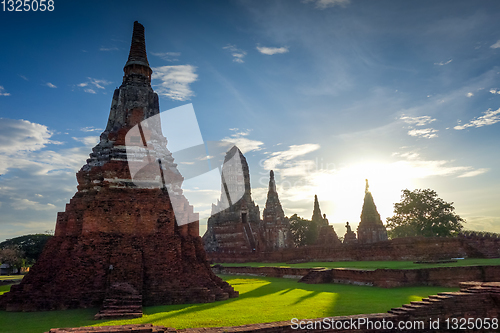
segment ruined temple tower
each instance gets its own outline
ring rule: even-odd
[[[0,308],[12,311],[32,311],[103,306],[98,317],[104,318],[124,315],[141,316],[142,305],[152,305],[209,302],[238,296],[232,287],[211,272],[198,230],[198,218],[178,187],[174,192],[184,211],[174,213],[169,193],[157,177],[159,167],[162,175],[181,184],[183,180],[168,149],[167,140],[161,133],[161,123],[139,126],[140,136],[127,136],[128,131],[150,117],[159,114],[159,98],[150,85],[152,72],[147,59],[143,26],[135,21],[129,58],[125,65],[122,85],[114,92],[107,126],[86,163],[77,174],[78,191],[66,206],[65,212],[58,214],[55,235],[47,244],[40,258],[18,286],[12,286],[10,292],[0,296]],[[145,166],[136,178],[132,179],[128,162],[142,162]],[[181,215],[195,222],[179,226],[178,219]],[[126,152],[133,145],[133,157]]]
[[[267,199],[265,208],[263,212],[263,237],[265,244],[265,248],[268,252],[285,248],[289,248],[293,246],[292,235],[290,229],[290,224],[288,220],[285,216],[278,195],[276,188],[276,183],[274,177],[274,173],[271,169],[270,174],[270,178]]]
[[[318,199],[316,194],[314,200],[314,205],[312,219],[311,217],[311,222],[316,230],[317,236],[314,245],[331,246],[336,246],[340,244],[340,241],[333,227],[334,226],[329,225],[328,219],[326,218],[326,214],[322,215]]]
[[[221,197],[215,205],[212,205],[212,214],[207,223],[207,230],[203,237],[205,248],[207,252],[227,252],[250,253],[260,251],[262,246],[260,214],[258,205],[255,204],[251,196],[250,178],[248,165],[246,159],[238,148],[234,146],[227,152],[222,169],[222,180]],[[237,196],[229,194],[239,194]]]
[[[371,193],[369,190],[368,180],[366,180],[366,184],[364,202],[362,209],[361,217],[361,221],[358,226],[357,230],[358,242],[361,243],[372,243],[380,241],[388,240],[387,231],[381,220],[380,215],[377,210]]]

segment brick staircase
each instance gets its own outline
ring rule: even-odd
[[[142,295],[140,294],[128,284],[116,284],[110,288],[99,312],[94,317],[95,319],[130,318],[139,318],[143,316],[142,307]]]
[[[299,283],[314,284],[323,283],[327,283],[331,282],[332,278],[331,270],[323,268],[319,269],[312,269],[304,276],[298,281]]]
[[[499,295],[494,299],[498,300],[500,296],[500,283],[496,282],[489,283],[481,282],[464,282],[460,284],[461,290],[457,292],[445,292],[430,296],[419,301],[414,301],[408,304],[389,310],[388,313],[396,315],[402,318],[432,318],[439,314],[453,314],[454,317],[474,317],[479,318],[484,317],[485,313],[500,313],[499,306],[493,298],[487,296],[493,294]]]

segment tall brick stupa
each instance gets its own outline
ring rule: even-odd
[[[388,240],[387,231],[382,221],[378,212],[372,195],[369,189],[368,179],[366,180],[366,184],[364,201],[360,218],[361,220],[357,229],[358,243],[371,243]]]
[[[156,172],[160,167],[161,175],[180,183],[183,179],[168,149],[167,140],[161,133],[161,124],[140,127],[140,137],[126,136],[130,129],[151,117],[159,114],[159,98],[150,85],[152,72],[147,59],[143,26],[135,21],[129,58],[124,67],[123,84],[114,92],[107,126],[86,163],[77,174],[78,190],[63,212],[58,214],[55,235],[47,244],[39,259],[19,285],[12,286],[10,292],[0,296],[0,309],[11,311],[30,311],[94,307],[102,307],[98,317],[104,318],[123,315],[142,316],[142,305],[152,305],[211,302],[239,296],[231,286],[213,274],[207,261],[201,238],[198,233],[198,218],[179,187],[175,195],[185,210],[175,213],[165,183],[161,187]],[[128,146],[134,146],[133,161],[152,161],[132,180],[129,164],[131,157],[127,152]],[[180,226],[177,213],[194,221]]]

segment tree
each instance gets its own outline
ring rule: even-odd
[[[25,261],[24,258],[24,254],[22,250],[17,246],[13,245],[9,245],[0,250],[0,262],[3,264],[7,264],[10,266],[11,272],[13,268],[17,268],[19,272]]]
[[[26,260],[28,264],[33,264],[38,258],[42,252],[45,245],[52,235],[48,234],[31,234],[12,238],[0,243],[0,249],[5,248],[11,246],[16,246],[24,253]]]
[[[463,228],[464,219],[454,213],[453,202],[449,203],[438,197],[436,192],[430,189],[417,189],[413,191],[406,189],[402,193],[401,203],[394,203],[394,216],[387,219],[388,234],[392,238],[418,236],[430,237],[437,236],[445,237],[457,235]]]
[[[317,224],[310,221],[302,218],[295,214],[289,218],[290,224],[290,228],[295,246],[298,247],[307,245],[311,245],[315,243],[317,239]]]

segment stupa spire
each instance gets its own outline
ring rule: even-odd
[[[137,21],[135,21],[134,24],[132,37],[130,50],[128,60],[124,67],[124,83],[126,77],[131,74],[141,74],[148,77],[150,83],[152,71],[149,65],[147,57],[145,41],[145,31],[144,26]]]

